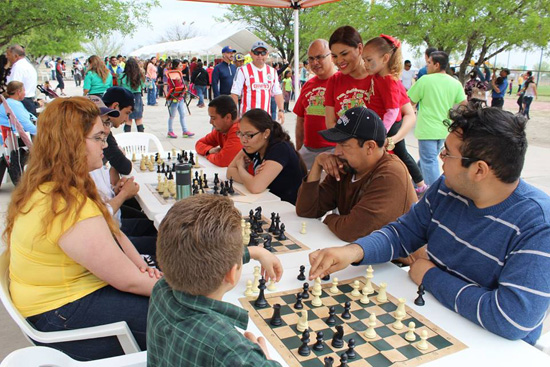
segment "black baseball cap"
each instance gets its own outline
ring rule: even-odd
[[[335,127],[325,130],[319,132],[326,141],[338,143],[353,138],[367,140],[373,140],[382,144],[386,139],[386,130],[382,121],[378,115],[372,110],[365,107],[355,107],[346,111],[337,121]]]
[[[119,110],[129,106],[133,108],[135,103],[133,94],[128,89],[121,87],[112,87],[107,89],[105,93],[102,97],[103,102],[108,106],[112,105],[113,103],[118,102],[119,104]]]
[[[96,104],[96,105],[100,110],[100,116],[108,115],[109,116],[114,117],[118,117],[120,116],[120,112],[118,110],[114,109],[108,108],[99,96],[93,95],[87,95],[88,100],[89,99]]]

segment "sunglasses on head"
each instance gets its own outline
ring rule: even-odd
[[[259,55],[263,56],[267,55],[267,51],[263,50],[265,51],[252,51],[254,55],[258,56]]]

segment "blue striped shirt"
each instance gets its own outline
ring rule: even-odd
[[[521,339],[533,345],[540,335],[543,321],[550,304],[550,196],[520,180],[517,188],[505,201],[487,208],[478,209],[472,201],[446,188],[443,175],[429,190],[420,202],[402,217],[370,235],[355,241],[363,248],[365,256],[361,264],[379,263],[406,256],[428,243],[427,250],[431,260],[438,266],[426,272],[423,282],[427,290],[444,305],[491,332],[509,339]]]

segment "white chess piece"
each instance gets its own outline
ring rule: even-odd
[[[385,282],[380,284],[378,294],[376,298],[378,302],[387,302],[387,296],[386,292],[387,282],[386,284]]]
[[[315,295],[320,296],[322,293],[321,279],[318,277],[317,277],[314,282],[313,291],[312,289],[312,294]]]
[[[403,314],[406,314],[405,306],[406,300],[405,298],[399,298],[398,301],[398,306],[395,312],[396,315],[399,312]]]
[[[250,240],[251,228],[251,224],[248,222],[246,222],[245,227],[245,232],[243,238],[243,245],[248,245],[248,244]]]
[[[313,299],[312,300],[312,305],[316,307],[319,307],[323,305],[322,301],[319,295],[314,295]]]
[[[246,222],[244,218],[242,218],[241,221],[241,231],[243,239],[243,243],[244,245],[244,240],[246,232]]]
[[[336,276],[334,279],[333,277],[332,285],[330,289],[329,290],[330,293],[335,294],[339,293],[338,284],[338,279]]]
[[[420,338],[421,340],[416,345],[419,350],[426,350],[428,349],[428,345],[427,340],[428,334],[427,330],[422,330],[420,334]]]
[[[369,294],[370,294],[374,293],[374,288],[373,290],[372,283],[373,273],[374,271],[371,265],[370,264],[367,268],[366,273],[366,281],[367,279],[366,285],[368,293]]]
[[[403,318],[405,317],[405,313],[402,312],[398,310],[396,310],[394,314],[395,321],[392,325],[393,328],[397,330],[402,330],[404,326],[404,325],[402,322]]]
[[[368,327],[364,334],[365,337],[369,339],[374,339],[376,336],[376,332],[374,328],[374,327],[376,324],[376,316],[374,312],[370,314],[370,315],[367,322]]]
[[[362,296],[360,300],[361,303],[364,304],[368,304],[370,302],[369,295],[368,291],[366,286],[365,285],[362,289]]]
[[[301,224],[301,228],[300,232],[301,234],[305,234],[307,233],[306,228],[306,222],[302,222]]]
[[[406,334],[405,335],[405,339],[409,341],[413,342],[416,340],[415,327],[415,323],[411,321],[408,325],[408,330]]]
[[[301,315],[298,320],[297,326],[297,330],[301,332],[303,332],[308,329],[308,314],[306,310],[302,310],[304,311],[301,311]]]
[[[253,295],[252,286],[252,280],[248,279],[250,280],[247,280],[246,289],[244,293],[245,296],[251,296]]]
[[[273,279],[271,279],[267,287],[267,290],[270,291],[275,291],[277,289],[275,283]]]
[[[359,291],[360,284],[358,280],[355,280],[352,285],[353,291],[352,289],[351,295],[355,297],[357,297],[361,296],[361,293]]]
[[[259,287],[260,271],[260,267],[255,265],[253,274],[254,276],[253,289],[252,289],[254,293],[258,293],[259,291]]]

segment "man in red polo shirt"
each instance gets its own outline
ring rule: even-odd
[[[227,167],[242,148],[240,140],[236,133],[239,127],[237,120],[237,106],[231,97],[227,95],[221,95],[210,101],[208,108],[208,112],[213,129],[209,134],[197,141],[195,148],[197,153],[204,156],[212,163],[221,167]]]
[[[327,141],[317,132],[326,129],[325,120],[325,116],[324,97],[327,81],[336,72],[332,61],[330,49],[327,41],[323,39],[318,39],[311,43],[308,50],[308,59],[310,67],[315,76],[306,82],[303,87],[299,97],[293,110],[297,117],[295,136],[296,136],[296,149],[298,150],[307,166],[308,170],[311,168],[316,156],[322,152],[333,151],[335,144]]]

